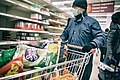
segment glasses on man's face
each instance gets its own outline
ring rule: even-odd
[[[83,12],[85,10],[79,7],[72,7],[79,12]]]
[[[72,7],[76,10],[79,10],[81,8],[77,7]]]

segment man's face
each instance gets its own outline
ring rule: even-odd
[[[85,9],[78,7],[72,7],[78,12],[76,13],[80,13],[84,11],[85,11]]]

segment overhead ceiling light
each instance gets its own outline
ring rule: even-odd
[[[22,0],[30,4],[34,4],[34,3],[28,0]]]
[[[73,8],[71,7],[67,7],[63,8],[59,8],[62,10],[73,10]]]
[[[5,1],[15,4],[15,2],[10,0],[5,0]]]
[[[58,2],[52,2],[53,5],[57,5],[66,4],[70,4],[74,1],[60,1]]]

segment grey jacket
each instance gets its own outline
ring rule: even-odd
[[[63,32],[61,36],[61,39],[65,41],[68,41],[68,44],[76,45],[79,46],[84,47],[82,46],[89,45],[91,43],[97,46],[98,47],[102,47],[104,45],[105,41],[105,35],[100,26],[98,22],[98,21],[93,18],[88,16],[87,13],[85,13],[82,21],[78,23],[76,21],[75,23],[75,18],[72,18],[69,23],[68,25]]]
[[[112,22],[111,21],[110,30],[107,37],[107,55],[111,54],[111,53],[115,54],[113,53],[120,53],[120,26],[119,28],[118,24],[115,24]]]

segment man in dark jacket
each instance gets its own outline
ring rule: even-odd
[[[107,41],[107,53],[106,57],[108,57],[110,59],[114,58],[117,62],[117,65],[119,63],[120,59],[120,12],[117,12],[113,14],[112,17],[112,21],[110,26],[110,30],[108,34]]]
[[[83,47],[81,51],[80,49],[79,51],[86,52],[90,52],[91,49],[92,51],[92,49],[100,47],[104,45],[105,39],[104,33],[101,29],[100,25],[99,25],[98,21],[93,18],[88,16],[87,13],[87,1],[85,0],[75,0],[73,3],[72,7],[74,8],[74,17],[76,18],[73,18],[70,20],[68,25],[63,32],[61,36],[61,38],[63,41],[67,41],[68,43],[69,44]],[[84,74],[82,80],[89,80],[92,69],[92,60],[93,56],[92,56],[88,65],[86,66]],[[78,50],[78,49],[71,48],[71,49]]]

